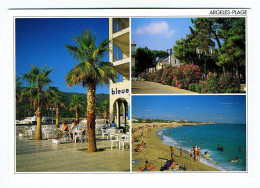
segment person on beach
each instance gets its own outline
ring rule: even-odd
[[[112,123],[111,122],[110,127],[117,127],[117,126],[114,122],[113,120]]]
[[[168,160],[166,163],[166,170],[170,170],[169,169],[171,165],[170,161]]]
[[[62,124],[63,125],[62,128],[63,132],[65,133],[69,132],[69,129],[66,121],[64,120]]]
[[[147,145],[143,142],[145,141],[142,141],[141,146],[144,147]]]
[[[145,162],[145,167],[144,168],[140,168],[139,171],[146,171],[151,170],[155,168],[155,166],[152,167],[151,168],[149,163],[147,159]]]
[[[147,169],[147,171],[150,167],[150,165],[148,161],[146,159],[145,164],[145,169]]]
[[[138,142],[140,141],[136,138],[134,138],[134,142]]]
[[[102,126],[103,129],[107,129],[109,126],[108,121],[106,121]]]
[[[175,159],[171,159],[170,161],[170,165],[169,169],[175,169],[179,168],[179,164],[178,166],[175,162]]]
[[[174,148],[172,147],[170,147],[171,153],[171,158],[174,159]]]
[[[195,146],[194,149],[194,162],[196,162],[197,158],[197,146]]]
[[[144,137],[144,135],[142,131],[141,136],[143,139]]]
[[[197,160],[200,161],[201,152],[200,148],[198,148],[197,155]]]
[[[183,151],[181,147],[180,149],[180,156],[182,159],[183,155]]]
[[[190,154],[190,157],[193,157],[194,150],[191,150],[189,154]]]
[[[140,145],[141,144],[138,144],[136,149],[134,150],[137,152],[142,152],[143,150]]]

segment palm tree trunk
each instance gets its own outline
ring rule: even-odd
[[[95,129],[95,95],[96,85],[92,83],[88,83],[87,86],[87,121],[88,139],[88,151],[91,152],[96,152],[97,150],[96,146]]]
[[[107,113],[108,115],[107,110],[104,111],[105,123],[107,122]]]
[[[59,106],[57,104],[56,109],[56,128],[59,128]]]
[[[42,125],[42,120],[41,109],[38,105],[37,110],[37,126],[35,140],[42,140],[42,129],[41,131]]]
[[[79,110],[80,109],[76,108],[76,124],[79,124]]]

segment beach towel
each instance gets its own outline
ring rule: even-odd
[[[150,171],[156,168],[155,166],[151,167],[149,169],[141,168],[138,170],[142,172],[145,171]]]

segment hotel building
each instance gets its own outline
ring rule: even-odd
[[[128,116],[129,116],[128,111],[130,111],[129,104],[130,106],[130,46],[129,39],[130,35],[129,18],[109,18],[109,38],[110,42],[109,46],[110,50],[109,55],[109,60],[120,75],[119,81],[114,83],[111,80],[110,87],[110,120],[115,122],[118,126],[123,126],[129,123]]]

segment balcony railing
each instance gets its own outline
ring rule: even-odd
[[[114,18],[113,21],[113,33],[115,33],[129,27],[129,18]]]
[[[120,60],[124,59],[123,58],[123,53],[119,50],[115,52],[114,51],[113,58],[114,62]]]
[[[113,61],[115,62],[116,61],[124,59],[123,58],[123,54],[121,50],[115,45],[114,46]]]

